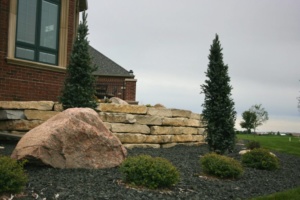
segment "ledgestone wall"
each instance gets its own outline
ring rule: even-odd
[[[127,148],[139,147],[166,148],[174,146],[178,144],[193,145],[203,144],[204,138],[203,134],[204,130],[201,121],[201,115],[185,110],[148,107],[141,105],[126,105],[107,103],[101,103],[97,108],[100,117],[110,131],[114,133]],[[51,117],[62,111],[61,105],[51,101],[32,101],[28,102],[10,101],[0,101],[0,136],[15,137],[22,137],[26,132],[39,125]]]

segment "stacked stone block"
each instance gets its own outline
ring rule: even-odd
[[[204,139],[203,136],[204,129],[202,127],[201,118],[200,114],[196,114],[186,110],[173,109],[157,108],[149,107],[138,105],[101,104],[98,108],[100,112],[100,116],[103,121],[108,123],[107,128],[111,130],[121,141],[127,148],[138,147],[151,147],[156,148],[173,146],[177,144],[184,144],[193,145],[202,143]]]
[[[127,148],[140,147],[164,148],[171,147],[178,144],[193,145],[202,144],[204,140],[203,135],[204,130],[202,127],[201,118],[200,114],[196,114],[186,110],[148,107],[141,105],[126,105],[101,103],[97,108],[100,117],[110,131],[114,133]],[[0,101],[0,135],[13,136],[20,137],[33,128],[39,125],[62,110],[61,105],[50,101],[30,102],[12,102]]]

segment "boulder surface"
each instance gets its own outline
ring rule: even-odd
[[[115,104],[125,105],[129,105],[127,102],[117,97],[114,97],[110,98],[110,101]]]
[[[128,153],[121,143],[119,139],[115,136],[107,129],[98,115],[95,111],[89,108],[70,108],[56,115],[37,127],[28,132],[21,138],[11,156],[13,158],[19,160],[26,159],[31,163],[42,164],[51,166],[55,168],[90,168],[94,169],[115,167],[121,164]]]

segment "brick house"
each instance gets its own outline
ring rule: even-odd
[[[98,68],[94,73],[96,77],[96,89],[99,88],[98,86],[102,87],[105,93],[101,96],[97,98],[103,98],[103,96],[111,97],[114,96],[123,99],[132,104],[137,104],[136,100],[136,84],[137,80],[134,77],[132,70],[128,71],[104,55],[95,49],[90,45],[89,52],[92,57],[93,64]]]
[[[79,13],[87,9],[87,0],[0,0],[0,101],[39,101],[44,100],[57,101],[61,91],[65,77],[65,74],[76,33],[77,28],[79,21]],[[94,73],[97,78],[97,85],[103,85],[107,87],[107,94],[117,96],[133,103],[135,102],[136,82],[131,71],[127,71],[91,47],[90,52],[94,58],[93,63],[97,64],[98,70]]]

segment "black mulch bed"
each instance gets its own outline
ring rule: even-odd
[[[72,200],[116,199],[126,199],[130,200],[149,199],[207,199],[211,200],[240,199],[248,199],[252,197],[260,196],[277,192],[300,186],[300,158],[293,156],[275,152],[281,163],[281,169],[274,171],[265,171],[246,168],[243,176],[238,180],[221,180],[209,178],[205,178],[201,173],[201,168],[199,162],[201,156],[208,152],[206,144],[198,147],[178,146],[167,149],[144,149],[136,148],[128,151],[128,155],[148,154],[154,156],[164,157],[170,161],[180,170],[181,176],[181,182],[168,190],[159,190],[133,189],[128,187],[120,182],[121,176],[117,168],[96,170],[78,169],[55,169],[47,167],[39,167],[27,166],[26,170],[29,175],[29,182],[23,197],[18,197],[18,199],[44,199],[49,200],[53,199]],[[17,143],[4,141],[0,141],[0,145],[6,148],[0,150],[0,155],[10,155]],[[228,155],[237,159],[241,159],[237,152]]]

